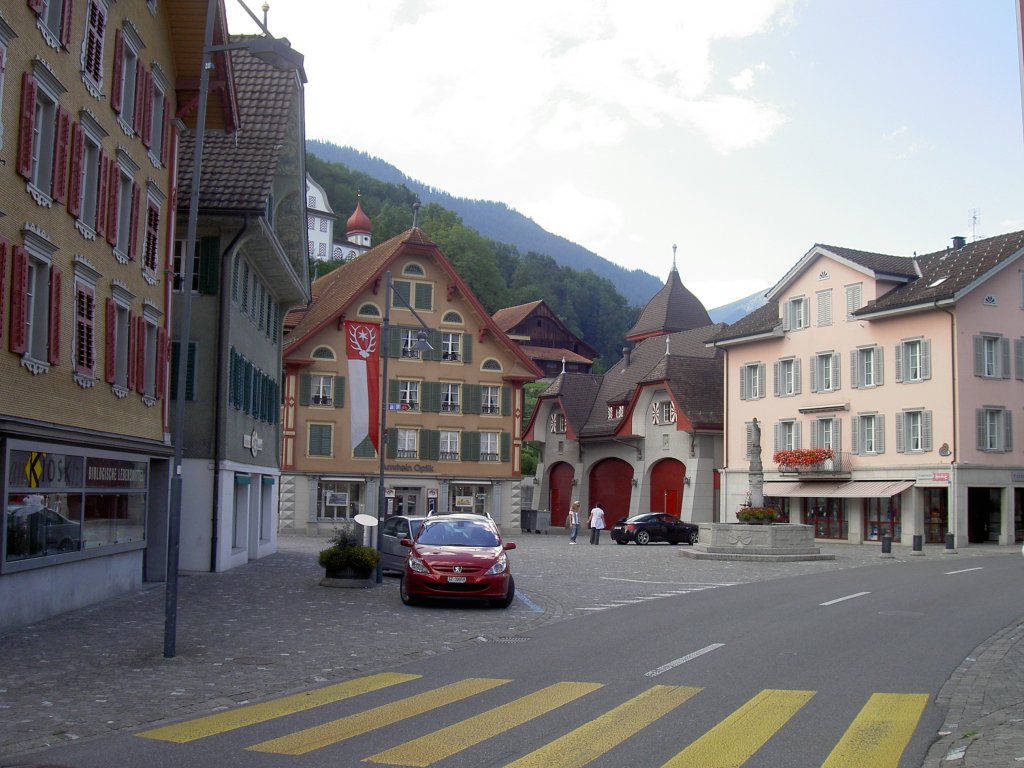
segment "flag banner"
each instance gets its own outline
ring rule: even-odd
[[[357,322],[344,321],[346,343],[350,397],[349,406],[351,450],[354,450],[369,435],[376,451],[380,451],[379,419],[380,403],[379,381],[380,337],[380,325]]]

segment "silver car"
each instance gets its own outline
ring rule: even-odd
[[[391,517],[384,521],[381,531],[381,570],[403,573],[409,553],[409,549],[400,543],[403,538],[414,539],[425,516],[409,516],[399,515]]]

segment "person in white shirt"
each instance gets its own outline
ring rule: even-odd
[[[570,544],[575,544],[579,530],[580,520],[580,502],[577,500],[572,502],[567,518],[567,525],[570,531]]]
[[[594,545],[599,545],[601,531],[605,526],[605,514],[599,503],[597,501],[590,512],[588,521],[591,529],[590,538],[590,543]]]

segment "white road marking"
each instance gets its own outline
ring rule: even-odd
[[[870,592],[859,592],[819,604],[821,606],[828,606],[845,601],[851,599],[870,594]]]
[[[970,568],[948,572],[945,573],[945,575],[952,575],[970,572],[975,571],[983,570],[983,567],[973,567],[975,568]]]
[[[724,643],[714,643],[706,647],[674,660],[653,670],[646,672],[645,676],[653,678],[680,665],[719,648],[724,647]]]
[[[610,577],[604,576],[600,579],[608,580],[647,584],[664,584],[674,586],[684,586],[691,585],[695,587],[702,586],[706,588],[728,586],[733,586],[743,582],[729,582],[723,583],[701,582],[688,582],[666,581],[659,581],[627,578],[621,577]]]

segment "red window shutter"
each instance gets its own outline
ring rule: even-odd
[[[114,384],[116,377],[116,345],[117,337],[116,332],[117,308],[113,299],[107,298],[105,316],[106,324],[104,333],[105,349],[105,381],[110,384]]]
[[[79,123],[75,122],[72,126],[71,131],[70,164],[68,187],[68,201],[67,206],[69,214],[78,217],[81,212],[82,184],[82,164],[84,156],[84,132]]]
[[[19,354],[25,353],[27,347],[26,328],[26,318],[25,314],[27,297],[28,257],[23,248],[15,245],[12,250],[12,260],[10,314],[9,348],[12,353]]]
[[[172,129],[170,121],[170,109],[171,105],[169,97],[166,93],[164,99],[163,122],[163,127],[161,135],[161,141],[160,154],[161,164],[166,167],[168,163],[169,155],[169,149],[171,145],[171,133]]]
[[[115,112],[120,113],[122,105],[123,85],[124,47],[124,41],[122,31],[118,28],[115,32],[112,75],[110,87],[111,97],[111,107]]]
[[[138,248],[139,211],[141,190],[140,186],[137,182],[133,182],[132,187],[131,206],[130,210],[128,255],[130,260],[136,260]]]
[[[146,69],[140,57],[136,62],[135,97],[134,101],[133,128],[136,134],[141,134],[143,129],[147,75]]]
[[[79,283],[76,287],[75,314],[75,327],[74,366],[76,372],[88,376],[93,374],[95,365],[94,354],[94,290]]]
[[[108,163],[108,174],[107,185],[108,189],[107,206],[107,242],[112,245],[116,245],[118,241],[119,218],[120,172],[119,166],[114,158],[109,158]]]
[[[95,82],[99,83],[102,78],[102,57],[106,18],[98,0],[90,0],[87,12],[87,18],[85,62],[85,69]]]
[[[146,232],[144,254],[144,267],[155,272],[158,268],[159,221],[160,213],[159,205],[149,199],[147,209]]]
[[[146,379],[145,375],[146,369],[145,365],[146,361],[146,335],[147,325],[143,317],[140,316],[136,321],[137,331],[136,358],[137,365],[136,380],[136,389],[141,394],[145,394],[145,389]]]
[[[49,323],[48,346],[48,362],[52,365],[60,365],[60,330],[62,287],[62,273],[55,267],[51,266],[50,271],[49,296]]]
[[[52,183],[52,195],[55,201],[62,204],[66,202],[67,196],[67,183],[68,179],[67,166],[71,122],[69,112],[62,106],[58,108],[53,164]]]
[[[28,0],[27,4],[30,10],[37,15],[41,14],[43,9],[44,4],[44,0]]]
[[[168,336],[166,330],[160,327],[157,333],[157,353],[155,387],[155,397],[162,400],[165,397],[166,389],[168,353]]]
[[[60,41],[63,46],[67,47],[71,40],[72,25],[73,19],[73,0],[64,0],[60,28]]]
[[[24,179],[32,179],[32,163],[37,85],[31,73],[25,72],[23,76],[18,155],[17,166],[17,171]]]
[[[106,156],[101,147],[99,154],[98,165],[96,200],[96,215],[95,228],[96,232],[99,237],[104,237],[106,232],[108,192],[108,164]]]
[[[7,241],[0,239],[0,338],[2,338],[5,313],[4,301],[6,281],[7,257]]]
[[[154,79],[152,73],[147,71],[143,70],[145,78],[145,91],[143,101],[142,142],[147,149],[151,147],[152,141],[152,130],[154,106]]]
[[[136,359],[136,323],[137,319],[133,312],[129,312],[127,331],[128,335],[128,345],[126,366],[127,374],[127,381],[124,383],[129,390],[135,388]]]

